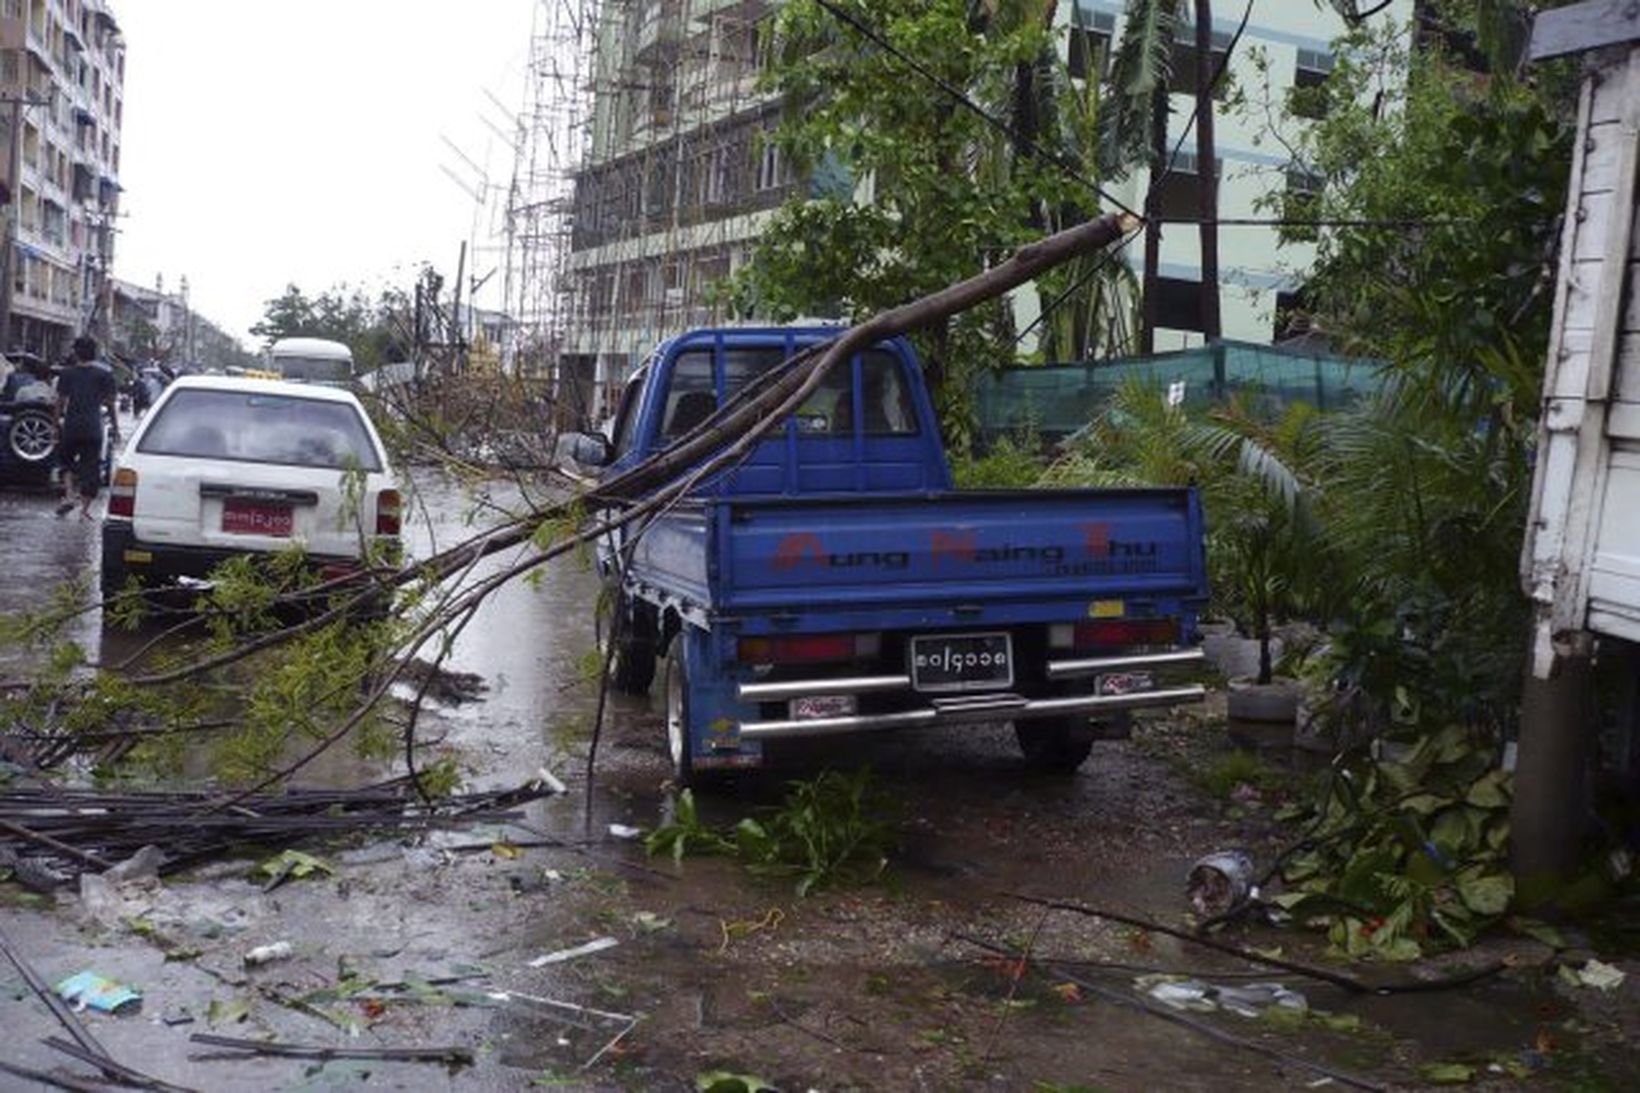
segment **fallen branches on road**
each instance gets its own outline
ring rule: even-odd
[[[98,868],[91,862],[120,861],[148,845],[159,846],[165,855],[159,872],[173,872],[245,846],[284,847],[308,837],[387,829],[424,829],[478,822],[505,822],[521,818],[515,806],[550,795],[554,791],[543,785],[446,797],[428,806],[405,777],[355,790],[298,790],[252,797],[224,810],[221,792],[113,792],[60,789],[10,789],[0,792],[0,849],[41,858],[68,880]]]

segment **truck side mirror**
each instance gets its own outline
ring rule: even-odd
[[[606,466],[613,461],[614,453],[613,446],[609,439],[599,432],[578,432],[571,435],[567,453],[573,461],[584,466],[599,467]]]

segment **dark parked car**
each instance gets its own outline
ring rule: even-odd
[[[15,368],[0,385],[0,484],[39,487],[49,486],[58,465],[57,453],[59,437],[55,411],[56,393],[49,369],[31,354],[14,354],[10,358]],[[104,480],[106,484],[113,453],[105,427],[102,464]]]

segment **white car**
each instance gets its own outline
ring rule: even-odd
[[[133,577],[140,586],[173,583],[180,578],[203,578],[229,557],[283,551],[299,543],[321,575],[330,579],[357,570],[369,544],[385,540],[396,550],[400,527],[400,497],[381,438],[357,398],[347,390],[254,378],[200,376],[180,378],[167,387],[135,430],[114,468],[102,533],[101,587],[106,598],[127,588]],[[348,475],[358,475],[358,493],[349,488]]]

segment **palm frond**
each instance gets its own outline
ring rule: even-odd
[[[1155,90],[1170,85],[1172,48],[1177,20],[1177,0],[1128,0],[1125,29],[1112,62],[1109,93],[1101,104],[1099,152],[1100,171],[1105,177],[1120,178],[1147,159],[1153,116]]]

